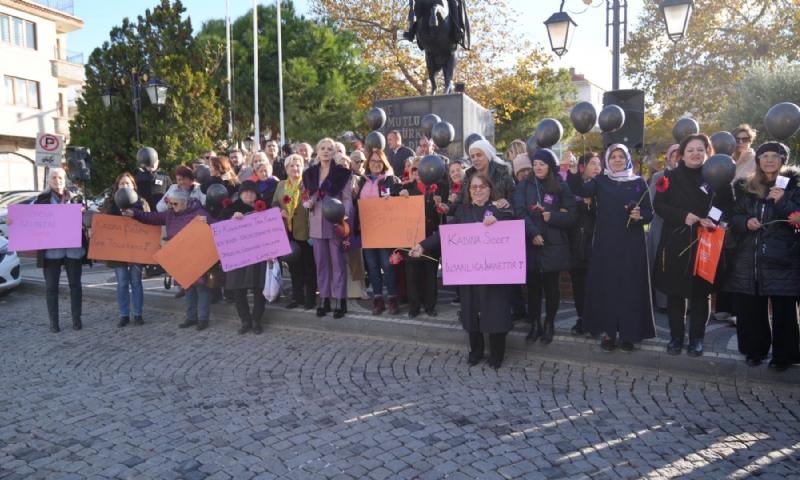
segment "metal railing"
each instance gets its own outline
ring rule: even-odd
[[[54,53],[55,59],[66,62],[80,65],[84,64],[83,56],[83,52],[78,52],[62,49],[61,50],[56,46],[54,49]]]
[[[74,17],[74,5],[73,0],[28,0],[28,1],[42,5],[68,14]]]

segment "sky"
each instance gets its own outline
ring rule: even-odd
[[[606,1],[594,0],[598,8],[589,8],[582,14],[572,14],[586,10],[583,0],[567,0],[565,8],[578,25],[571,50],[562,58],[556,61],[555,66],[567,68],[574,67],[577,73],[582,73],[592,82],[607,90],[611,90],[611,70],[612,58],[610,48],[605,47]],[[108,38],[111,28],[120,24],[124,16],[134,19],[156,4],[155,0],[140,2],[117,2],[105,0],[74,0],[75,15],[85,22],[83,29],[68,36],[67,47],[70,51],[83,52],[85,58]],[[546,28],[542,23],[560,8],[560,0],[507,0],[508,4],[517,11],[520,20],[515,30],[519,34],[530,35],[549,52],[550,48]],[[217,18],[224,18],[226,5],[224,0],[182,0],[195,29],[199,29],[203,22]],[[235,19],[252,9],[254,3],[243,0],[230,0],[231,18]],[[629,30],[635,25],[641,9],[641,2],[630,1]],[[309,14],[309,0],[295,0],[296,10],[302,14]],[[629,82],[623,76],[620,88],[630,88]]]

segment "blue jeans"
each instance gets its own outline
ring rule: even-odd
[[[396,271],[393,265],[391,265],[389,259],[394,250],[387,248],[380,249],[363,249],[367,264],[367,267],[373,291],[375,297],[381,297],[383,293],[383,279],[381,275],[381,269],[385,276],[385,280],[388,296],[397,296],[397,282]]]
[[[141,316],[143,311],[143,295],[142,276],[143,266],[138,264],[127,264],[129,265],[114,268],[117,281],[117,292],[120,317],[130,317],[130,294],[132,291],[133,299],[133,316]]]
[[[211,296],[210,289],[204,285],[195,285],[185,290],[186,312],[186,319],[192,321],[208,322],[210,318],[211,304]]]

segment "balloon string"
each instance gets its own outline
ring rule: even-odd
[[[586,152],[586,143],[585,136],[586,135],[582,134],[581,135],[583,142],[583,155],[585,158]]]

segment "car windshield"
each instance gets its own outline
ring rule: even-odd
[[[0,207],[7,207],[8,205],[12,205],[16,204],[23,203],[30,200],[33,195],[22,194],[20,195],[13,195],[0,199]]]

